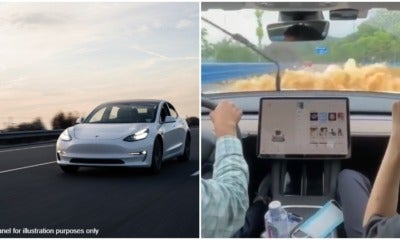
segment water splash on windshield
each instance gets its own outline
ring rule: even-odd
[[[400,67],[390,67],[383,63],[379,63],[367,65],[357,65],[354,59],[350,59],[342,65],[327,65],[319,64],[306,66],[298,70],[285,70],[282,75],[282,90],[328,90],[351,91],[386,92],[400,92]],[[224,92],[251,91],[275,91],[275,74],[266,74],[259,76],[229,81],[219,84],[218,89]]]

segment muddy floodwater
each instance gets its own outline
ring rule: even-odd
[[[283,70],[281,74],[281,88],[284,90],[330,90],[353,91],[386,92],[400,92],[400,67],[390,67],[384,63],[380,63],[368,65],[358,65],[353,59],[349,59],[346,63],[342,64],[321,65],[316,65],[305,67],[299,70]],[[258,76],[242,79],[236,79],[210,85],[204,88],[216,92],[269,91],[275,91],[275,74],[266,74]]]

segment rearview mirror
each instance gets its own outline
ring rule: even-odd
[[[317,21],[294,21],[278,23],[271,24],[267,25],[267,30],[270,40],[274,42],[275,41],[279,42],[282,41],[313,41],[324,40],[328,34],[329,26],[329,22],[327,21],[315,20]]]

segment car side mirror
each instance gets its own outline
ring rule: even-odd
[[[171,123],[176,122],[176,119],[171,116],[166,116],[165,119],[164,123]]]
[[[79,117],[76,121],[75,123],[78,124],[82,123],[84,120],[84,118],[83,117]]]

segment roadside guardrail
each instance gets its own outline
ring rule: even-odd
[[[42,130],[26,131],[22,131],[10,132],[0,133],[0,148],[5,147],[6,147],[18,144],[26,144],[38,142],[54,140],[55,141],[62,132],[65,129],[58,129],[54,130]],[[197,127],[192,127],[195,128],[199,128]]]
[[[216,83],[221,81],[228,80],[244,78],[270,73],[275,74],[277,70],[275,64],[271,63],[213,63],[205,62],[201,64],[201,80],[202,84]],[[294,69],[296,64],[297,63],[281,63],[280,66],[282,72],[285,69]]]
[[[44,130],[24,131],[8,132],[4,133],[0,133],[0,145],[11,145],[25,143],[29,143],[41,141],[56,140],[61,133],[62,133],[63,129],[58,129],[56,130]]]

